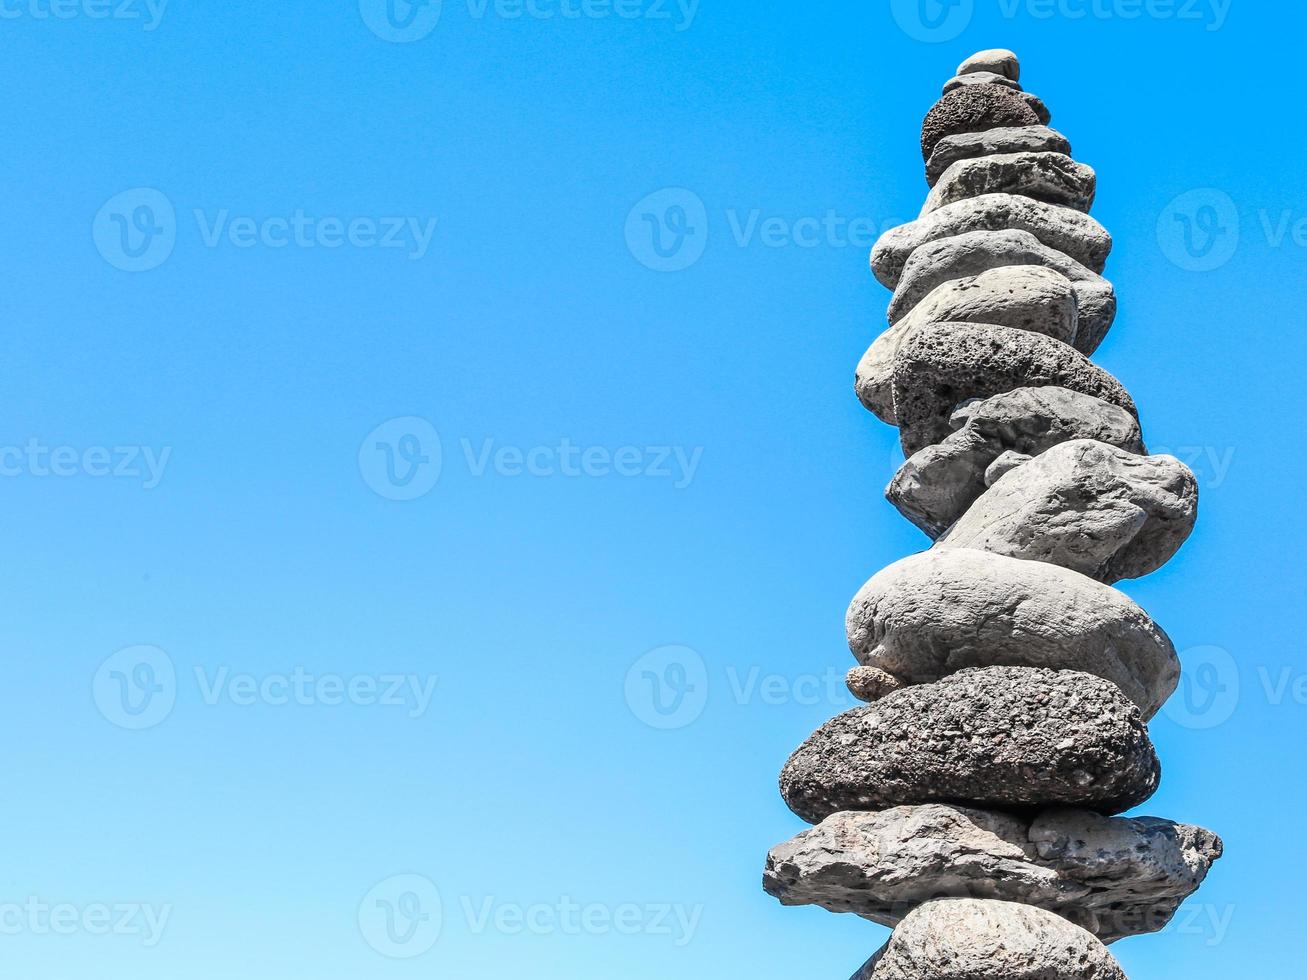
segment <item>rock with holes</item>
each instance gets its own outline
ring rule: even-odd
[[[879,671],[903,685],[933,682],[967,668],[999,666],[1028,667],[1083,671],[1113,682],[1148,720],[1176,690],[1181,666],[1171,640],[1152,618],[1125,594],[1086,576],[1055,565],[965,549],[942,549],[905,557],[877,573],[857,593],[845,614],[849,648],[860,665]]]
[[[941,283],[1006,266],[1035,265],[1053,269],[1070,280],[1077,295],[1078,313],[1076,349],[1087,355],[1092,354],[1110,328],[1116,314],[1116,296],[1112,284],[1069,257],[1044,245],[1031,233],[1015,230],[970,232],[928,243],[918,248],[907,262],[888,309],[888,320],[892,324],[903,318]]]
[[[986,808],[1070,806],[1114,814],[1140,804],[1154,794],[1161,770],[1139,710],[1113,683],[1087,673],[1016,667],[966,669],[933,683],[905,687],[872,704],[842,713],[818,729],[790,758],[781,773],[781,794],[798,817],[815,824],[840,810],[877,810],[900,805],[948,802]]]
[[[960,76],[976,73],[994,73],[1013,81],[1020,81],[1020,66],[1017,54],[1007,49],[987,49],[974,54],[962,62],[957,68],[956,75]]]
[[[1038,266],[1006,266],[940,284],[905,317],[889,327],[873,342],[858,365],[855,380],[858,397],[869,410],[888,423],[897,424],[893,398],[893,361],[903,338],[919,325],[940,322],[970,322],[995,324],[1039,333],[1073,345],[1078,328],[1078,301],[1072,283],[1057,271]]]
[[[1135,406],[1120,382],[1069,345],[1034,332],[996,325],[954,322],[924,324],[914,329],[901,341],[894,357],[893,378],[894,409],[905,454],[910,457],[923,449],[945,441],[953,432],[951,421],[958,406],[974,398],[986,399],[1021,387],[1060,387],[1105,401],[1137,417]]]
[[[878,240],[871,254],[871,266],[878,280],[889,289],[897,289],[907,263],[918,249],[931,243],[975,232],[1017,231],[1031,234],[1048,249],[1062,254],[1093,274],[1102,273],[1112,246],[1111,236],[1101,224],[1086,214],[1017,195],[988,194],[947,205],[923,218],[889,230]],[[1025,261],[1007,264],[1032,264]]]
[[[1002,85],[967,85],[948,93],[935,103],[923,121],[921,143],[923,160],[928,160],[937,143],[946,136],[967,132],[976,132],[999,127],[1023,126],[1040,124],[1039,114],[1021,94]]]
[[[1040,98],[1032,93],[1028,92],[1018,92],[1018,96],[1023,99],[1035,114],[1040,125],[1048,125],[1051,121],[1052,116],[1051,112]]]
[[[837,913],[851,913],[893,928],[917,906],[940,897],[994,899],[1041,907],[1077,923],[1106,943],[1163,929],[1182,902],[1198,888],[1222,852],[1222,841],[1209,830],[1155,818],[1111,818],[1085,810],[1053,809],[1031,816],[937,804],[893,808],[879,812],[841,811],[770,851],[764,873],[764,889],[786,906],[815,905]]]
[[[948,168],[959,161],[1002,154],[1023,153],[1051,153],[1072,154],[1071,145],[1064,135],[1047,126],[1032,126],[994,129],[977,133],[969,133],[946,137],[938,143],[926,165],[927,183],[933,187]]]
[[[1144,451],[1138,420],[1127,410],[1086,394],[1059,387],[1023,387],[963,406],[953,413],[949,423],[955,430],[941,442],[919,451],[903,464],[885,493],[903,515],[935,539],[946,530],[1003,474],[1060,443],[1078,439],[1093,439],[1141,455]]]
[[[1096,192],[1096,176],[1092,167],[1076,162],[1063,152],[1015,152],[958,160],[944,172],[926,199],[921,216],[958,201],[996,193],[1019,195],[1084,212],[1091,210]]]
[[[903,920],[884,947],[854,976],[853,980],[1127,980],[1124,972],[1106,947],[1089,932],[1051,912],[1022,904],[978,899],[943,899],[921,906]]]
[[[966,548],[1059,565],[1107,583],[1143,576],[1165,565],[1189,536],[1196,520],[1199,492],[1193,472],[1178,460],[1168,455],[1142,456],[1091,439],[1064,442],[998,479],[936,543],[936,548]]]

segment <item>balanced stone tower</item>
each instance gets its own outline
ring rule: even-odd
[[[1192,472],[1173,457],[1146,453],[1134,403],[1119,381],[1089,360],[1115,319],[1115,289],[1102,275],[1112,238],[1088,213],[1095,197],[1095,172],[1075,160],[1041,100],[1022,89],[1016,55],[992,49],[964,61],[924,120],[921,141],[929,193],[918,219],[884,234],[870,256],[874,274],[892,293],[888,325],[857,366],[856,394],[876,417],[898,427],[906,460],[886,492],[895,507],[934,541],[932,547],[876,573],[856,595],[847,614],[852,694],[869,704],[840,714],[811,735],[783,767],[780,790],[791,810],[814,826],[769,852],[763,887],[786,905],[814,904],[895,927],[891,938],[854,980],[1113,980],[1124,975],[1105,943],[1163,928],[1221,855],[1222,841],[1208,830],[1157,818],[1116,816],[1153,796],[1161,771],[1146,725],[1177,687],[1181,666],[1167,633],[1112,583],[1156,571],[1183,545],[1196,518],[1197,486]]]

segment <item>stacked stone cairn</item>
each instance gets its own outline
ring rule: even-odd
[[[1157,570],[1189,536],[1198,509],[1195,477],[1178,459],[1146,453],[1133,400],[1118,381],[1089,359],[1113,324],[1114,286],[1102,277],[1111,237],[1088,213],[1095,197],[1095,171],[1075,161],[1042,101],[1021,89],[1016,55],[993,49],[967,59],[924,119],[921,143],[930,192],[918,219],[884,234],[870,257],[876,278],[893,292],[887,328],[857,367],[856,392],[869,411],[898,428],[906,458],[886,496],[934,545],[877,573],[853,599],[846,621],[855,666],[848,687],[865,705],[838,715],[809,737],[785,765],[779,785],[790,809],[814,826],[769,852],[763,887],[786,905],[812,904],[894,927],[893,935],[854,980],[1114,980],[1125,975],[1104,944],[1163,928],[1223,851],[1215,833],[1161,818],[1117,816],[1152,797],[1161,771],[1146,725],[1177,687],[1181,667],[1172,643],[1145,611],[1111,584]]]

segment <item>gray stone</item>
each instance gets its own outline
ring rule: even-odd
[[[967,85],[987,84],[1001,86],[1018,92],[1022,90],[1021,85],[1016,81],[992,72],[979,71],[955,76],[945,83],[942,95]]]
[[[878,572],[857,592],[845,616],[849,647],[858,663],[883,672],[903,684],[931,683],[966,668],[1000,666],[1077,670],[1111,681],[1149,720],[1176,689],[1181,665],[1170,639],[1145,611],[1123,593],[1079,573],[1058,566],[967,549],[941,549],[906,557]]]
[[[1093,439],[1138,454],[1145,452],[1138,422],[1127,410],[1090,396],[1059,387],[1020,388],[959,408],[949,421],[956,430],[941,442],[919,451],[903,464],[886,491],[887,497],[905,516],[934,539],[952,525],[1000,476],[1057,444],[1077,439]],[[1001,458],[1005,465],[993,469]]]
[[[862,403],[886,423],[897,424],[893,400],[894,357],[903,338],[916,326],[938,322],[965,322],[990,323],[1043,334],[1073,345],[1078,329],[1078,301],[1072,283],[1058,271],[1039,266],[1004,266],[973,276],[943,282],[905,316],[882,333],[864,355],[857,368],[855,389]]]
[[[926,447],[945,441],[952,432],[951,419],[957,406],[976,397],[984,399],[1022,387],[1061,387],[1109,402],[1137,417],[1135,406],[1120,382],[1066,343],[1033,332],[996,325],[963,323],[930,323],[916,327],[900,343],[895,355],[893,380],[894,408],[905,455],[910,457]],[[1029,464],[1009,476],[1014,477],[1034,464]]]
[[[1116,313],[1116,295],[1111,283],[1066,255],[1043,244],[1033,234],[1018,230],[976,231],[930,242],[916,249],[906,264],[888,311],[888,320],[892,324],[903,318],[940,283],[981,273],[990,269],[1009,266],[1036,265],[1053,269],[1072,281],[1078,304],[1078,324],[1075,348],[1085,354],[1092,354],[1110,329]],[[1062,208],[1065,213],[1079,213]]]
[[[1017,195],[991,194],[965,200],[943,207],[924,218],[893,228],[881,236],[871,254],[871,267],[878,280],[889,289],[897,289],[907,263],[917,249],[930,243],[974,232],[1020,231],[1029,233],[1049,249],[1062,253],[1095,274],[1102,272],[1112,246],[1111,236],[1101,224],[1086,214]]]
[[[846,676],[846,686],[853,696],[865,702],[874,702],[905,686],[901,680],[877,668],[865,666],[850,668]]]
[[[988,72],[998,74],[1013,81],[1020,81],[1020,66],[1018,56],[1009,49],[987,49],[973,54],[961,63],[956,72],[958,76],[980,72]]]
[[[1154,818],[1109,818],[1089,811],[1062,809],[1043,811],[1033,818],[998,812],[932,804],[871,812],[845,811],[834,814],[768,853],[763,888],[785,906],[816,905],[836,913],[852,913],[892,928],[920,904],[943,897],[1013,901],[1051,911],[1092,932],[1104,943],[1163,929],[1184,899],[1196,891],[1223,850],[1221,840],[1208,830]]]
[[[903,920],[886,945],[854,976],[853,980],[1126,980],[1126,975],[1107,948],[1089,932],[1052,913],[1022,904],[972,899],[944,899],[923,905]]]
[[[801,819],[814,824],[841,810],[876,810],[900,805],[942,802],[988,808],[1070,806],[1114,814],[1142,803],[1155,792],[1161,771],[1140,712],[1114,684],[1088,673],[1013,667],[966,669],[933,683],[906,687],[872,704],[844,712],[823,725],[791,756],[780,775],[781,796]]]
[[[1031,152],[1051,152],[1071,155],[1071,143],[1059,132],[1045,126],[1032,126],[994,129],[978,133],[969,133],[946,137],[938,143],[927,164],[926,171],[928,184],[933,187],[948,167],[961,160],[1000,154]]]
[[[991,193],[1014,194],[1085,212],[1091,209],[1096,193],[1096,174],[1091,167],[1075,162],[1067,154],[1051,152],[1018,152],[992,155],[957,161],[946,170],[927,197],[920,216],[925,216],[945,205]]]
[[[1052,116],[1051,112],[1040,98],[1033,94],[1028,92],[1015,93],[1025,101],[1035,114],[1040,125],[1048,125],[1051,121]]]
[[[936,548],[967,548],[1060,565],[1107,583],[1148,574],[1168,562],[1191,533],[1197,514],[1198,488],[1193,472],[1172,456],[1141,456],[1092,440],[1076,440],[1059,444],[995,482],[937,542]]]
[[[923,161],[928,160],[937,143],[946,136],[967,132],[976,132],[999,127],[1036,125],[1040,123],[1039,114],[1024,97],[1024,93],[1016,92],[1001,85],[966,85],[945,95],[931,108],[923,121],[921,143]]]

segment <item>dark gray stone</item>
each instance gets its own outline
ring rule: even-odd
[[[968,85],[950,92],[935,103],[923,121],[921,143],[923,161],[928,160],[937,143],[946,136],[1001,127],[1036,125],[1040,123],[1039,114],[1021,94],[999,85]]]

